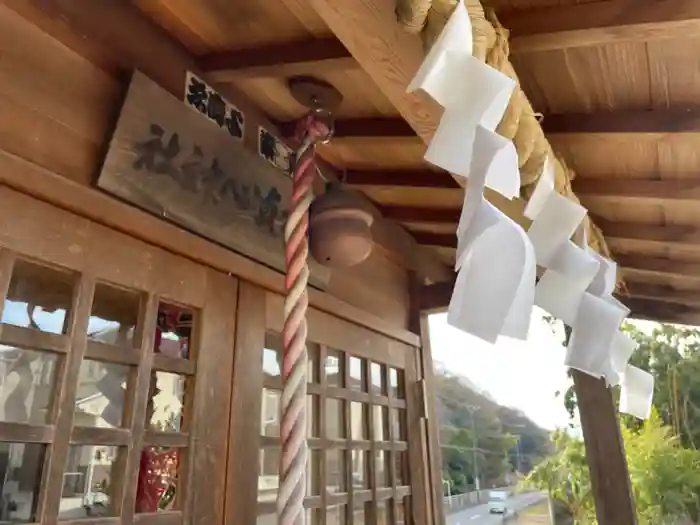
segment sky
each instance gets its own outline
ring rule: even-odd
[[[493,345],[447,325],[446,314],[434,314],[429,319],[431,347],[434,361],[443,365],[446,370],[466,377],[482,389],[487,391],[499,404],[519,409],[540,426],[547,429],[562,428],[567,426],[569,419],[561,397],[557,398],[555,394],[558,390],[563,394],[572,382],[567,376],[564,364],[565,349],[562,345],[563,331],[555,335],[552,328],[543,318],[544,311],[535,307],[532,315],[528,341],[521,341],[502,337]]]
[[[467,377],[479,388],[488,392],[499,404],[522,410],[534,422],[545,429],[568,428],[570,423],[574,423],[574,432],[578,426],[578,421],[571,421],[564,407],[562,397],[557,397],[556,392],[564,393],[572,383],[564,365],[565,349],[562,343],[564,336],[561,322],[555,330],[544,319],[545,311],[535,306],[532,313],[528,341],[521,341],[501,336],[494,345],[449,326],[446,313],[431,315],[429,319],[431,349],[436,366],[442,365],[447,371]],[[650,333],[656,323],[636,320],[631,323],[641,330]]]

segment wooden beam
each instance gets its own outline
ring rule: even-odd
[[[694,178],[654,180],[607,178],[585,178],[577,177],[573,183],[573,188],[577,195],[583,199],[587,197],[602,197],[643,199],[655,201],[680,200],[696,201],[700,200],[700,178]]]
[[[345,69],[358,66],[351,55],[338,39],[332,37],[320,39],[313,39],[295,42],[279,43],[254,48],[210,53],[197,58],[197,62],[201,70],[209,74],[209,78],[217,82],[227,82],[243,76],[253,77],[285,77],[308,72],[310,67],[327,69],[332,68]]]
[[[628,297],[622,297],[623,302],[629,298],[651,299],[657,301],[700,307],[700,290],[679,290],[669,285],[662,285],[629,281],[625,283]]]
[[[675,38],[679,35],[696,34],[700,29],[700,4],[694,0],[609,0],[609,1],[517,11],[499,17],[503,26],[510,30],[510,50],[515,53],[555,50],[573,47],[593,46],[621,42],[646,41],[661,38]]]
[[[633,494],[627,464],[624,444],[621,436],[618,416],[611,389],[607,387],[604,379],[597,379],[572,368],[574,385],[589,469],[598,525],[636,525],[637,521]]]
[[[621,299],[630,308],[631,312],[629,317],[633,319],[644,319],[664,323],[672,323],[690,325],[695,326],[700,325],[700,308],[693,306],[677,304],[671,304],[667,302],[653,299],[643,298]]]
[[[459,222],[461,211],[456,209],[442,208],[425,208],[406,206],[394,206],[386,205],[380,207],[382,214],[387,218],[401,222],[445,223],[456,224]]]
[[[700,265],[697,263],[684,262],[663,258],[640,255],[620,254],[615,257],[619,266],[632,270],[681,276],[696,279],[700,279]]]
[[[351,186],[385,186],[402,187],[435,188],[458,188],[456,181],[446,172],[430,170],[382,170],[378,171],[368,170],[350,170],[344,174],[346,183]]]
[[[665,243],[684,244],[700,244],[700,228],[688,225],[650,225],[638,223],[611,221],[593,217],[595,224],[599,226],[603,234],[606,239],[636,240]]]
[[[700,107],[695,106],[677,107],[668,109],[646,110],[629,110],[609,112],[583,113],[572,113],[545,115],[542,120],[542,128],[546,134],[599,133],[672,133],[695,132],[700,131]]]
[[[179,99],[184,95],[186,74],[187,70],[202,74],[205,80],[212,80],[200,71],[195,59],[182,44],[178,42],[130,2],[114,1],[92,2],[76,2],[72,0],[5,0],[7,6],[88,60],[99,60],[102,67],[118,74],[138,69]],[[405,229],[379,216],[372,227],[376,244],[383,254],[398,264],[415,271],[420,276],[433,281],[445,280],[451,271],[432,251],[419,247]],[[228,84],[221,89],[222,94],[238,106],[246,114],[246,125],[251,128],[245,135],[244,144],[257,152],[257,126],[261,125],[274,134],[280,131],[241,93]],[[327,165],[320,162],[320,167],[328,178],[337,178],[337,174]]]
[[[334,122],[333,139],[354,138],[412,138],[417,136],[415,132],[402,118],[386,117],[371,117],[367,118],[345,119],[338,119]],[[293,137],[296,131],[297,122],[283,122],[278,124],[280,130],[284,137]]]
[[[421,311],[426,312],[433,313],[446,310],[449,305],[455,282],[454,276],[451,280],[420,287],[416,292],[417,302]]]
[[[441,234],[429,232],[410,232],[420,245],[438,246],[452,248],[457,248],[457,238],[455,234]]]

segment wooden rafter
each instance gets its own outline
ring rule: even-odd
[[[197,59],[198,64],[202,71],[208,73],[210,79],[217,82],[224,82],[244,76],[268,76],[281,77],[302,73],[312,65],[317,67],[342,69],[353,67],[355,63],[350,54],[340,41],[333,37],[321,39],[313,39],[295,42],[268,45],[242,50],[216,52],[202,56]]]
[[[643,41],[658,38],[668,38],[697,33],[700,28],[700,4],[694,0],[609,0],[609,1],[560,6],[514,12],[500,16],[502,24],[511,31],[510,50],[515,53],[553,50],[565,48],[601,45],[609,43],[631,41]]]
[[[334,139],[349,138],[407,138],[416,137],[415,131],[401,118],[387,117],[371,117],[369,118],[345,119],[337,119],[334,123]],[[295,132],[296,122],[285,122],[277,124],[285,137],[289,137],[293,136]]]
[[[453,234],[441,234],[429,232],[412,232],[413,236],[420,245],[437,246],[452,248],[457,248],[457,237]]]
[[[696,306],[692,306],[681,304],[673,304],[663,301],[645,298],[633,298],[622,301],[631,309],[630,318],[646,319],[660,322],[664,322],[693,325],[700,325],[700,308]]]
[[[608,239],[623,239],[665,243],[684,244],[696,244],[700,245],[700,228],[688,225],[667,225],[661,226],[627,222],[617,222],[594,218],[595,223],[600,227],[604,235]]]
[[[695,201],[700,200],[700,178],[668,179],[660,180],[620,179],[608,177],[604,178],[585,178],[577,177],[573,183],[574,191],[583,199],[590,197],[600,197],[629,198],[655,200],[688,200]]]
[[[700,290],[680,290],[668,285],[664,285],[635,282],[626,282],[626,288],[627,294],[632,298],[650,299],[658,301],[696,306],[700,309]]]
[[[185,47],[173,39],[134,5],[128,2],[83,2],[77,3],[73,0],[6,0],[6,5],[76,52],[92,60],[96,58],[103,67],[123,72],[138,69],[178,98],[182,97],[185,89],[185,73],[189,70],[201,74],[195,58],[189,54]],[[419,247],[412,237],[398,224],[378,216],[373,227],[373,234],[378,250],[390,259],[415,271],[422,277],[435,281],[445,280],[451,274],[450,269],[430,250]],[[274,133],[279,133],[274,124],[268,121],[252,103],[235,90],[225,85],[221,93],[232,100],[246,115],[246,120],[252,125],[259,124]],[[246,142],[248,147],[257,148],[255,133],[247,133]],[[321,167],[331,177],[338,176],[326,164]],[[204,74],[205,79],[212,80],[208,75]]]
[[[677,107],[666,109],[644,110],[630,110],[590,113],[572,113],[545,115],[542,120],[542,129],[548,134],[585,133],[671,133],[694,132],[700,131],[700,107],[693,106],[689,107]]]
[[[639,271],[682,276],[687,278],[700,279],[700,265],[696,263],[684,262],[663,258],[638,255],[624,254],[620,254],[615,257],[617,262],[621,267]]]
[[[433,188],[458,188],[456,181],[446,172],[430,170],[351,170],[344,174],[346,183],[352,186],[383,186],[406,187]]]
[[[380,210],[385,217],[402,222],[447,223],[452,223],[456,224],[459,220],[461,210],[440,208],[422,208],[406,206],[380,206]]]

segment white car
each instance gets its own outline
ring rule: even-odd
[[[498,490],[496,491],[490,491],[488,505],[489,513],[507,514],[508,509],[507,504],[508,495],[507,491]]]

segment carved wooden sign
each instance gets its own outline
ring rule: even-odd
[[[135,71],[98,181],[99,187],[123,199],[184,228],[276,269],[284,272],[283,233],[291,192],[291,181],[288,176],[231,136],[227,130],[189,108],[139,72]],[[323,287],[328,281],[330,270],[310,260],[312,285]]]

